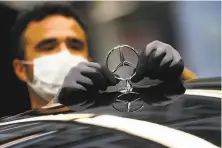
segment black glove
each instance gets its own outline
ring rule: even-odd
[[[179,80],[182,74],[184,68],[184,64],[182,59],[179,53],[171,46],[167,44],[163,43],[159,41],[154,41],[147,45],[145,50],[141,53],[136,69],[136,74],[132,79],[131,81],[135,83],[139,82],[141,80],[145,77],[147,77],[151,79],[157,79],[163,81],[170,81]]]
[[[99,90],[106,90],[108,86],[112,86],[117,84],[119,82],[118,81],[110,71],[105,67],[93,62],[83,62],[72,68],[66,77],[63,83],[61,91],[55,99],[55,102],[60,103],[67,106],[71,105],[75,105],[76,106],[76,110],[80,111],[90,107],[91,106],[95,105],[95,103],[99,97]]]
[[[160,83],[156,85],[145,88],[135,88],[132,90],[140,94],[140,99],[147,103],[148,104],[154,106],[162,106],[167,105],[179,99],[184,93],[186,89],[182,83],[178,83],[174,81],[172,82],[166,82]]]

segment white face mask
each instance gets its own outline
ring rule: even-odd
[[[71,68],[75,66],[81,62],[86,62],[87,60],[80,56],[73,55],[68,52],[67,50],[64,50],[59,53],[34,59],[33,62],[23,61],[24,64],[34,64],[34,77],[33,82],[28,81],[27,84],[42,98],[47,101],[48,101],[58,93],[61,87],[66,75],[67,75]]]

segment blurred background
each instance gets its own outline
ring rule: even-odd
[[[149,43],[154,40],[159,40],[171,45],[180,52],[185,62],[185,65],[201,78],[216,77],[221,77],[221,1],[215,1],[159,1],[155,2],[149,1],[104,1],[76,2],[74,1],[70,4],[73,5],[84,15],[83,19],[87,22],[89,28],[90,54],[93,60],[102,64],[104,64],[106,55],[110,49],[120,44],[127,44],[137,49],[138,51],[142,49]],[[13,1],[0,1],[0,17],[1,21],[0,25],[1,61],[1,95],[2,93],[0,109],[1,107],[9,107],[3,111],[0,111],[0,116],[13,114],[27,110],[30,106],[25,86],[15,77],[12,67],[12,51],[8,48],[10,43],[9,42],[9,32],[15,21],[16,16],[18,12],[24,9],[31,8],[35,5],[44,2],[38,1],[23,1],[19,2]]]

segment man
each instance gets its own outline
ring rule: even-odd
[[[67,5],[45,4],[41,6],[37,6],[32,10],[27,12],[20,16],[15,26],[13,34],[13,48],[17,51],[16,56],[13,62],[14,69],[16,74],[19,79],[27,83],[28,89],[30,96],[32,108],[38,108],[42,106],[47,105],[50,101],[53,102],[53,98],[59,91],[64,97],[65,90],[58,91],[62,88],[71,88],[71,93],[77,95],[81,91],[85,95],[90,91],[105,90],[108,86],[115,85],[118,83],[113,74],[105,67],[91,61],[88,55],[88,47],[86,27],[77,14]],[[182,60],[178,52],[169,45],[158,41],[156,41],[147,45],[145,50],[141,55],[138,67],[137,68],[137,74],[133,80],[134,82],[138,82],[145,77],[149,77],[153,79],[159,79],[165,81],[167,78],[171,80],[180,78],[184,68]],[[151,68],[149,67],[150,63],[157,63],[156,67]],[[62,103],[60,94],[58,101]],[[187,81],[186,75],[182,75],[182,76]],[[183,71],[186,73],[187,69]]]

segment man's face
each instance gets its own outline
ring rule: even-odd
[[[24,40],[25,52],[25,60],[28,61],[33,61],[34,59],[42,56],[54,54],[59,52],[63,50],[68,50],[71,54],[81,56],[87,59],[88,59],[88,51],[87,40],[85,32],[78,22],[72,18],[59,15],[55,15],[47,17],[40,21],[33,21],[29,23],[23,35]],[[31,66],[28,70],[28,75],[32,81],[33,77],[33,67]],[[22,78],[20,76],[18,77],[24,81],[27,81],[27,78]],[[18,72],[16,72],[18,76]],[[24,74],[20,74],[22,75],[24,76]]]

